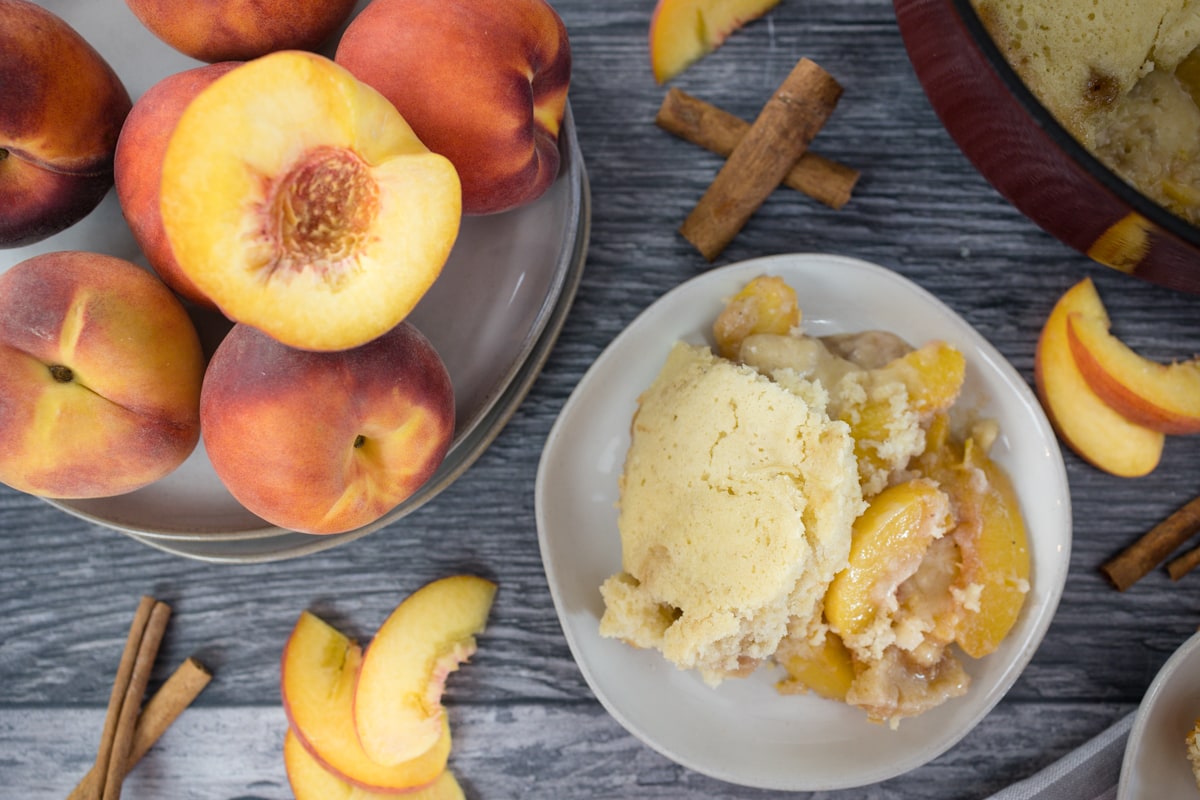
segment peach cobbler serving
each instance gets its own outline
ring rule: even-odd
[[[755,278],[728,302],[713,326],[714,348],[677,343],[655,381],[640,395],[621,481],[618,523],[622,546],[622,571],[603,582],[600,634],[657,651],[681,669],[695,669],[711,686],[773,665],[784,675],[776,687],[783,694],[810,692],[861,708],[872,721],[895,724],[967,691],[970,679],[961,661],[993,653],[1016,621],[1029,589],[1030,559],[1019,505],[1005,472],[987,455],[998,427],[955,406],[967,371],[964,355],[940,340],[914,347],[893,334],[877,331],[822,337],[805,335],[795,291],[777,276]]]

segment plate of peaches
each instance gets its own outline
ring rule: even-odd
[[[785,254],[724,266],[683,283],[646,308],[600,355],[568,398],[545,444],[536,479],[535,513],[544,568],[566,640],[591,690],[618,722],[647,745],[684,767],[733,784],[784,791],[831,791],[875,784],[920,767],[954,746],[1002,699],[1035,653],[1055,613],[1065,583],[1071,545],[1071,510],[1065,468],[1053,431],[1027,382],[984,337],[938,299],[892,270],[856,259],[827,254]]]
[[[253,25],[185,4],[0,0],[0,69],[20,70],[29,107],[14,118],[0,111],[0,137],[10,212],[0,222],[0,408],[0,432],[19,446],[0,454],[0,481],[81,518],[175,554],[219,563],[275,560],[320,551],[395,524],[451,484],[483,453],[527,394],[560,331],[582,275],[590,228],[590,192],[569,103],[570,48],[563,22],[544,0],[521,0],[529,13],[490,21],[491,7],[465,7],[451,15],[435,0],[385,0],[263,4]],[[462,107],[480,109],[473,115],[444,113]]]

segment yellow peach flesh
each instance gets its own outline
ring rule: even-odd
[[[748,22],[761,16],[778,4],[778,0],[659,0],[652,15],[649,34],[649,46],[652,70],[656,81],[663,84],[721,45],[732,32]]]
[[[1075,313],[1068,315],[1068,330],[1072,354],[1089,385],[1107,404],[1131,421],[1166,434],[1186,435],[1200,432],[1200,359],[1167,364],[1157,363],[1138,354],[1111,333],[1106,319]]]
[[[482,578],[462,574],[432,582],[407,597],[381,626],[366,653],[359,674],[354,701],[354,718],[361,745],[370,758],[382,764],[396,764],[421,754],[437,741],[444,713],[440,699],[447,674],[475,650],[475,636],[484,630],[496,589],[495,584]]]
[[[217,79],[193,100],[174,129],[162,167],[162,221],[182,271],[231,318],[255,326],[290,346],[316,350],[344,349],[363,343],[392,328],[407,315],[438,276],[457,235],[461,214],[461,192],[457,173],[445,157],[429,152],[387,100],[331,61],[315,55],[290,51],[276,53],[246,64]]]
[[[347,782],[364,788],[385,791],[409,790],[432,782],[444,769],[452,746],[448,722],[444,722],[442,734],[430,749],[411,760],[389,767],[375,763],[363,752],[354,726],[353,711],[354,688],[363,654],[359,645],[312,613],[305,610],[298,620],[285,646],[281,666],[281,684],[283,704],[293,731],[304,746],[325,768]]]
[[[283,752],[286,771],[289,783],[296,800],[394,800],[401,797],[405,800],[463,800],[464,794],[453,773],[448,770],[442,772],[428,785],[400,793],[376,791],[348,783],[335,774],[327,770],[304,746],[293,731],[289,730],[285,735]]]
[[[1107,313],[1091,280],[1084,279],[1069,289],[1054,306],[1040,334],[1035,353],[1035,380],[1039,397],[1051,422],[1064,442],[1082,458],[1098,468],[1115,475],[1129,477],[1147,475],[1160,461],[1165,435],[1129,421],[1100,398],[1089,385],[1073,356],[1069,339],[1068,316],[1073,312],[1107,321]]]

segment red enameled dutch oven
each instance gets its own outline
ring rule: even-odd
[[[982,25],[969,0],[893,0],[899,28],[916,73],[934,109],[955,142],[984,177],[1016,208],[1052,235],[1099,262],[1152,283],[1187,292],[1200,293],[1200,229],[1168,211],[1127,184],[1083,148],[1034,97],[1007,62]]]

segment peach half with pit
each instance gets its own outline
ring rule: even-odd
[[[445,365],[429,340],[407,322],[359,347],[325,353],[293,348],[246,324],[235,324],[212,355],[201,390],[200,414],[203,442],[217,477],[244,507],[276,526],[304,533],[326,534],[343,532],[373,523],[414,493],[433,475],[451,445],[455,420],[454,394]]]
[[[27,0],[0,0],[0,133],[0,247],[18,247],[38,242],[78,222],[97,206],[113,185],[113,155],[121,126],[132,105],[129,94],[111,66],[78,32],[57,15]]]
[[[284,709],[295,737],[319,764],[345,782],[363,789],[384,792],[407,791],[430,784],[444,772],[451,747],[449,722],[444,721],[442,734],[430,748],[413,759],[393,766],[385,766],[371,760],[362,749],[354,726],[353,709],[354,689],[362,659],[361,646],[310,611],[303,611],[284,647],[281,662],[281,692]]]
[[[314,50],[329,40],[354,9],[355,0],[195,0],[186,3],[175,0],[127,0],[128,7],[149,31],[165,43],[188,56],[202,61],[249,60],[275,51],[289,49]]]
[[[37,255],[14,266],[0,276],[0,481],[18,490],[45,497],[82,498],[118,495],[146,486],[176,469],[191,454],[199,438],[199,402],[204,360],[197,331],[179,300],[153,275],[130,262],[100,254],[70,251]]]
[[[387,99],[326,57],[299,51],[282,51],[248,62],[215,79],[189,102],[172,132],[163,158],[160,201],[163,226],[179,268],[228,318],[259,328],[285,344],[299,348],[330,351],[351,348],[377,338],[404,319],[438,277],[457,237],[461,218],[461,186],[454,166],[443,156],[430,152]]]
[[[161,169],[168,141],[181,115],[193,98],[217,78],[241,63],[231,61],[197,67],[172,74],[154,84],[134,103],[117,140],[114,163],[115,190],[124,216],[136,241],[153,269],[172,290],[193,303],[209,308],[216,308],[205,294],[199,290],[178,265],[163,227],[160,206]]]
[[[1159,463],[1164,445],[1165,434],[1129,420],[1101,398],[1090,385],[1074,355],[1070,339],[1069,320],[1073,315],[1101,320],[1105,327],[1108,323],[1107,312],[1092,281],[1086,278],[1073,286],[1059,298],[1042,328],[1035,351],[1034,374],[1038,395],[1050,421],[1061,439],[1079,456],[1097,468],[1121,477],[1138,477],[1150,473]]]
[[[434,745],[443,734],[445,711],[441,702],[447,676],[476,651],[476,638],[485,628],[497,587],[492,581],[472,575],[454,575],[428,583],[405,598],[378,629],[363,658],[354,693],[354,722],[362,747],[371,759],[383,764],[398,764],[418,756]]]
[[[545,192],[557,177],[560,161],[558,141],[564,119],[571,68],[571,52],[565,24],[546,0],[507,0],[503,2],[465,2],[461,0],[373,0],[345,29],[334,58],[360,79],[382,92],[396,107],[430,149],[446,156],[457,168],[463,184],[463,213],[478,215],[505,211],[533,201]]]

